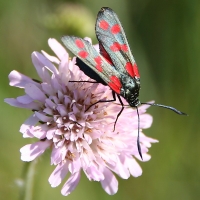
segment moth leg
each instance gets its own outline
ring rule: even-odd
[[[89,106],[86,110],[87,111],[93,106],[99,103],[102,103],[105,102],[103,103],[107,102],[111,102],[116,101],[116,98],[115,93],[116,92],[112,91],[113,99],[109,100],[100,100]]]
[[[122,113],[124,109],[124,105],[121,99],[120,95],[117,95],[118,98],[122,107],[121,108],[120,112],[118,113],[116,119],[114,123],[114,130],[112,131],[115,131],[115,127],[118,119],[121,114]],[[115,93],[114,94],[115,96]]]
[[[98,83],[100,82],[92,81],[68,81],[71,82],[81,82],[94,83]]]
[[[140,142],[140,134],[139,136],[140,132],[140,117],[138,109],[138,107],[136,107],[137,114],[138,118],[138,130],[137,143],[138,152],[142,160],[143,160],[141,149]]]
[[[112,90],[113,99],[109,100],[100,100],[89,106],[86,110],[86,111],[90,109],[90,108],[98,103],[108,102],[112,102],[116,101],[116,95],[115,97],[116,93],[113,91]],[[119,117],[124,109],[124,105],[119,95],[117,95],[118,98],[122,107],[121,108],[120,112],[118,113],[116,119],[114,123],[114,127],[113,131],[115,131],[116,124]]]

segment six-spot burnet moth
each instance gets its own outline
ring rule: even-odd
[[[100,100],[90,106],[87,110],[92,106],[98,103],[103,102],[110,102],[115,101],[117,96],[122,107],[116,118],[114,125],[114,130],[117,121],[124,108],[124,105],[121,99],[121,96],[126,99],[130,106],[136,108],[138,116],[138,130],[137,145],[139,154],[142,159],[142,156],[139,137],[140,120],[139,116],[138,107],[141,104],[146,104],[150,105],[157,106],[169,109],[181,115],[186,115],[186,114],[172,107],[164,105],[151,103],[142,103],[139,101],[140,79],[140,75],[135,61],[127,41],[125,33],[121,24],[115,12],[111,9],[107,7],[102,7],[98,14],[95,29],[97,38],[99,42],[99,46],[100,52],[96,51],[94,47],[87,41],[81,38],[73,36],[63,36],[62,41],[67,48],[74,54],[78,57],[77,60],[77,64],[82,71],[91,78],[102,84],[107,85],[112,89],[113,99],[109,100]]]

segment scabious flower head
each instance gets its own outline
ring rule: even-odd
[[[99,181],[106,192],[111,195],[116,193],[118,189],[118,182],[114,173],[127,180],[131,175],[137,177],[142,174],[142,170],[137,161],[141,160],[139,156],[137,147],[138,119],[136,110],[127,106],[117,121],[115,132],[113,128],[116,117],[121,108],[119,102],[114,102],[99,103],[86,110],[89,106],[100,100],[112,99],[112,94],[110,88],[97,83],[71,82],[72,81],[90,80],[75,64],[75,58],[70,59],[65,49],[54,39],[49,39],[49,45],[57,57],[49,55],[42,50],[42,54],[38,52],[33,52],[32,57],[32,61],[40,78],[40,82],[30,78],[16,71],[12,71],[9,75],[10,85],[24,89],[25,95],[14,98],[5,99],[5,102],[13,106],[32,110],[32,114],[22,125],[20,130],[24,138],[37,138],[37,142],[26,145],[20,149],[22,161],[32,161],[42,154],[47,148],[51,149],[51,164],[56,166],[49,178],[49,182],[53,188],[58,186],[69,172],[69,178],[63,186],[61,192],[63,195],[67,195],[76,188],[81,176],[82,169],[89,180]],[[145,112],[149,105],[143,105],[139,107],[140,121],[140,137],[141,149],[143,156],[143,161],[148,161],[151,157],[147,153],[152,143],[158,141],[143,135],[142,130],[150,127],[152,123],[152,117]]]

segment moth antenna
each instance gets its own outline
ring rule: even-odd
[[[189,116],[185,113],[180,111],[173,107],[160,104],[150,103],[140,103],[142,104],[151,105],[152,106],[156,106],[164,108],[171,110],[180,115],[184,115]]]
[[[142,160],[143,160],[141,149],[140,142],[139,134],[140,132],[140,118],[139,114],[138,107],[136,107],[138,119],[138,130],[137,143],[138,152]]]

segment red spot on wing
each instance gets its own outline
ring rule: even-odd
[[[133,67],[131,63],[129,62],[127,62],[125,66],[125,68],[128,73],[131,77],[134,77],[135,75]]]
[[[119,24],[116,24],[112,26],[111,29],[111,33],[114,34],[118,34],[121,30]]]
[[[111,45],[110,48],[113,52],[121,50],[121,46],[118,42],[114,42],[116,43],[113,43],[112,47]]]
[[[122,86],[120,81],[118,77],[114,76],[112,76],[111,75],[110,80],[112,82],[108,83],[108,86],[118,94],[120,94],[121,89],[121,85]]]
[[[107,23],[105,20],[101,20],[99,23],[99,27],[104,30],[107,30],[109,27],[108,21]]]
[[[103,69],[101,65],[98,64],[95,66],[98,71],[101,72],[103,71]]]
[[[98,71],[102,72],[103,70],[102,65],[101,67],[102,63],[102,60],[100,56],[98,56],[95,58],[94,59],[97,64],[96,66],[95,66]]]
[[[140,76],[138,68],[136,63],[135,62],[133,66],[130,62],[127,62],[125,66],[125,68],[130,76],[133,77],[138,77],[139,79]]]
[[[114,91],[118,94],[120,94],[120,88],[117,87],[114,83],[110,82],[109,84],[108,82],[108,86]]]
[[[119,78],[113,75],[113,76],[110,77],[110,80],[114,83],[116,83],[114,84],[121,88],[121,83]]]
[[[100,56],[98,56],[95,58],[94,59],[97,64],[101,64],[102,62],[102,60]]]
[[[87,59],[88,53],[87,51],[86,51],[80,51],[78,54],[80,57],[85,59],[86,57]]]
[[[135,76],[139,78],[140,76],[138,68],[136,62],[135,64],[134,62],[133,69]]]
[[[129,51],[128,50],[128,46],[126,44],[122,44],[121,46],[121,50],[125,52]]]
[[[119,50],[126,52],[128,51],[128,46],[125,44],[119,44],[118,42],[114,42],[113,45],[110,46],[110,49],[115,52],[116,51],[121,51]]]
[[[75,42],[75,43],[78,48],[84,48],[85,45],[84,44],[80,39],[76,39]]]

